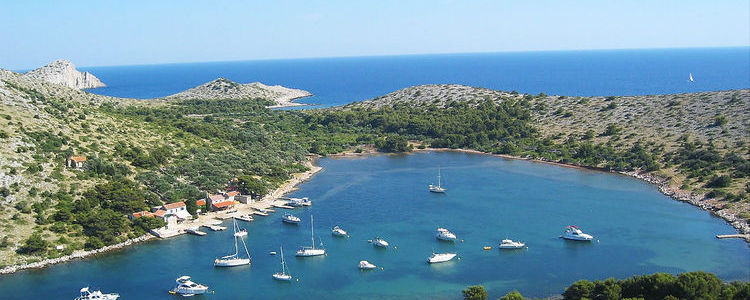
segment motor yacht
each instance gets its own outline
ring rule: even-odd
[[[203,294],[207,292],[208,286],[196,283],[190,280],[192,278],[189,276],[180,276],[176,281],[176,286],[172,290],[173,293],[179,294],[185,296],[190,296],[194,295]]]
[[[374,245],[380,247],[387,248],[389,245],[389,243],[383,239],[378,237],[373,242]]]
[[[431,264],[434,263],[440,263],[449,261],[456,257],[457,253],[434,253],[429,257],[427,258],[427,262]]]
[[[119,294],[115,293],[104,294],[100,290],[92,291],[89,287],[85,287],[80,290],[80,296],[74,299],[77,300],[115,300],[119,298]]]
[[[436,234],[436,238],[441,240],[450,241],[454,241],[457,239],[456,235],[447,229],[443,228],[438,228]]]
[[[593,236],[582,232],[578,226],[573,225],[571,226],[567,226],[565,231],[561,237],[564,239],[570,240],[583,241],[589,241],[593,240]]]
[[[363,270],[367,270],[376,269],[377,267],[377,266],[365,260],[359,262],[359,268]]]
[[[282,216],[282,221],[286,223],[293,224],[298,224],[301,222],[300,218],[290,214],[284,214],[286,215]]]
[[[334,226],[332,229],[332,235],[342,237],[348,237],[348,233],[344,230],[338,226]]]
[[[499,247],[501,249],[519,249],[525,247],[525,243],[519,241],[515,241],[508,239],[503,239],[500,244]]]

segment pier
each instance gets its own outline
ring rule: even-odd
[[[717,240],[718,239],[737,238],[743,239],[750,240],[750,234],[728,234],[724,235],[716,235]]]

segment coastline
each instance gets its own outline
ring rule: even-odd
[[[720,210],[702,195],[698,195],[675,188],[668,184],[668,179],[649,174],[634,171],[626,172],[618,172],[597,168],[574,165],[550,161],[483,152],[478,150],[441,148],[426,148],[422,149],[414,149],[413,152],[458,152],[493,156],[506,159],[521,160],[552,165],[561,167],[604,172],[612,174],[619,174],[639,179],[655,185],[661,193],[675,200],[688,203],[710,213],[714,216],[721,218],[741,234],[746,242],[750,244],[750,226],[733,214],[724,212]],[[177,225],[176,234],[168,236],[170,237],[187,233],[186,229],[225,220],[233,215],[238,215],[250,213],[254,210],[272,208],[277,200],[287,194],[297,190],[298,185],[307,181],[324,168],[317,165],[318,156],[309,156],[303,164],[311,169],[305,172],[292,174],[293,177],[274,190],[269,192],[259,200],[250,204],[237,203],[236,208],[228,212],[211,212],[201,215],[192,222],[188,222]],[[0,275],[11,274],[22,270],[43,268],[52,265],[85,258],[130,246],[156,238],[153,234],[149,233],[142,236],[119,243],[88,251],[80,250],[66,256],[50,259],[45,259],[37,262],[7,266],[0,269]],[[374,155],[387,153],[378,151],[373,148],[369,148],[364,152],[359,153],[348,151],[329,155],[326,157],[352,157]]]
[[[222,211],[216,212],[209,212],[199,216],[192,222],[188,222],[177,224],[175,234],[169,237],[185,234],[187,229],[191,227],[197,227],[217,221],[222,221],[232,216],[229,215],[238,215],[249,213],[260,208],[272,208],[277,199],[282,197],[287,194],[296,190],[298,185],[308,180],[324,168],[316,165],[317,157],[310,157],[302,164],[311,169],[302,173],[294,173],[290,179],[274,190],[267,193],[264,197],[257,201],[250,204],[246,204],[238,203],[235,209],[229,212]],[[91,250],[79,250],[69,255],[56,258],[49,258],[34,262],[7,266],[0,269],[0,276],[14,273],[19,271],[33,269],[40,269],[53,265],[91,257],[100,254],[105,254],[111,251],[125,248],[140,243],[158,238],[154,233],[148,233],[139,237],[127,240],[120,243]]]
[[[287,98],[284,97],[276,100],[275,101],[277,104],[269,106],[266,106],[266,108],[271,109],[290,107],[309,106],[310,104],[301,103],[295,102],[296,100],[304,98],[313,96],[314,95],[308,92],[308,94],[307,95],[295,96]]]
[[[719,207],[712,203],[711,199],[706,198],[702,195],[684,191],[676,187],[670,186],[668,178],[664,178],[650,174],[636,171],[622,172],[612,171],[607,169],[574,165],[538,159],[534,159],[501,154],[488,153],[476,150],[468,149],[434,148],[429,148],[419,149],[415,148],[412,152],[459,152],[486,155],[508,159],[520,160],[551,165],[568,168],[597,171],[613,174],[619,174],[635,178],[657,186],[658,190],[663,194],[677,201],[685,202],[710,213],[710,214],[723,220],[731,226],[741,235],[745,242],[750,243],[750,226],[743,219],[739,218],[734,214],[724,211]],[[366,152],[358,153],[350,151],[332,155],[329,157],[345,157],[371,155],[382,153],[369,148]],[[718,236],[725,233],[717,233]]]

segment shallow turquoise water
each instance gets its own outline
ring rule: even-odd
[[[79,288],[87,285],[118,292],[126,299],[169,299],[167,292],[178,275],[189,275],[217,291],[204,299],[360,298],[407,299],[415,298],[456,299],[461,298],[460,290],[471,284],[483,284],[494,299],[515,288],[528,296],[541,297],[561,293],[566,286],[578,279],[621,278],[637,274],[702,270],[714,272],[726,280],[750,280],[750,250],[741,240],[716,240],[714,234],[735,232],[729,225],[705,212],[661,195],[654,186],[629,177],[474,154],[447,152],[435,152],[392,156],[384,155],[355,158],[323,159],[319,162],[325,169],[292,195],[310,197],[315,205],[294,211],[304,221],[298,226],[282,224],[280,218],[282,212],[241,225],[249,230],[249,244],[254,265],[229,269],[214,269],[211,261],[231,248],[231,232],[211,232],[205,237],[184,236],[144,244],[86,260],[0,277],[0,298],[74,298]],[[315,215],[316,233],[330,253],[327,257],[299,259],[292,256],[297,247],[310,244],[309,215]],[[278,251],[279,244],[284,246],[290,271],[300,282],[278,283],[270,276],[279,269],[279,256],[268,256],[268,251]],[[579,225],[599,241],[591,243],[567,242],[557,238],[567,224]],[[433,251],[457,251],[461,260],[438,265],[427,265],[424,260]],[[496,246],[505,236],[527,242],[528,250],[499,251]],[[433,233],[439,225],[451,229],[462,241],[454,244],[436,241]],[[427,193],[427,184],[434,180],[439,165],[442,169],[444,186],[450,190],[444,195]],[[376,250],[366,241],[380,235],[398,248]],[[385,269],[361,273],[357,268],[357,263],[363,258]],[[347,239],[333,238],[329,228],[340,223],[352,236]],[[484,245],[493,245],[492,251],[481,250]]]

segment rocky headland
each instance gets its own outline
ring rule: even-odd
[[[261,98],[269,100],[275,103],[272,107],[295,106],[304,104],[294,103],[293,100],[313,95],[310,92],[298,89],[287,88],[279,85],[271,86],[256,82],[245,84],[237,83],[225,78],[219,78],[214,80],[182,92],[165,97],[167,99],[180,99],[185,100],[189,99],[193,100],[198,99],[246,99]]]
[[[76,69],[74,64],[66,60],[57,60],[40,68],[27,72],[23,76],[69,87],[77,90],[104,87],[107,86],[95,76],[88,72],[81,72]]]

